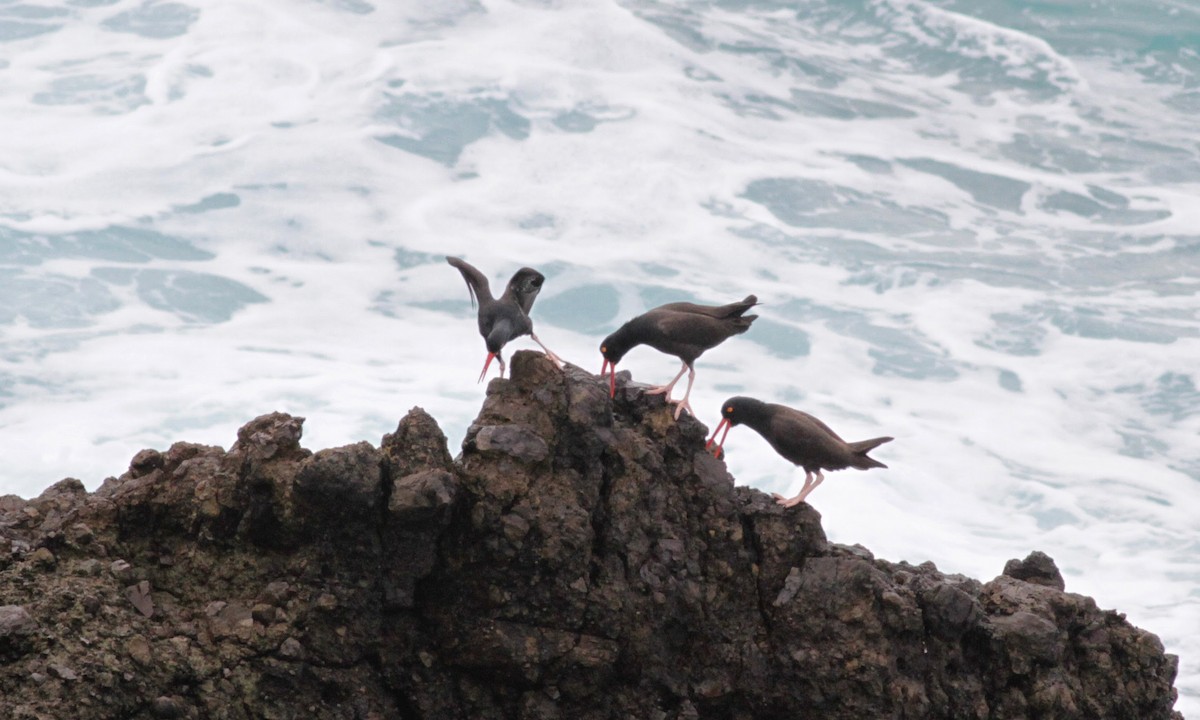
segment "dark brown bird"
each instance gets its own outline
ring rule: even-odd
[[[529,335],[558,367],[562,367],[562,360],[542,343],[534,332],[529,313],[545,279],[543,274],[531,268],[523,267],[513,275],[500,298],[493,298],[487,278],[478,269],[459,258],[447,256],[447,262],[460,271],[468,287],[473,308],[478,298],[478,325],[480,334],[484,338],[488,353],[479,381],[484,378],[492,360],[497,359],[500,369],[500,377],[504,376],[505,364],[500,352],[508,342],[523,335]]]
[[[732,397],[722,405],[722,420],[705,446],[716,455],[720,453],[726,436],[733,425],[745,424],[760,434],[782,457],[805,470],[806,478],[801,492],[793,498],[785,498],[778,494],[773,494],[779,504],[789,507],[799,504],[824,481],[822,469],[834,471],[850,467],[862,470],[888,467],[867,456],[868,452],[881,444],[892,441],[893,437],[880,437],[868,440],[847,443],[824,423],[812,415],[778,404],[770,404],[748,397]],[[714,450],[712,446],[723,427],[726,431]]]
[[[684,302],[670,303],[653,309],[628,321],[601,343],[600,350],[604,359],[601,374],[602,379],[611,366],[610,397],[615,395],[615,367],[630,349],[638,345],[648,345],[664,353],[678,357],[683,362],[680,371],[669,384],[650,389],[647,394],[666,394],[667,403],[676,403],[675,420],[684,409],[694,415],[688,400],[695,376],[693,364],[700,355],[734,335],[746,332],[757,316],[743,314],[758,303],[753,294],[741,301],[721,306],[707,306]],[[689,373],[687,389],[682,400],[674,402],[669,394],[686,369]]]

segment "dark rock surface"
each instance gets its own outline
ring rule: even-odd
[[[1060,590],[1065,590],[1065,582],[1053,559],[1041,551],[1033,551],[1023,560],[1012,559],[1007,562],[1001,574],[1031,583],[1048,586]]]
[[[495,380],[455,462],[433,418],[414,408],[378,448],[364,443],[312,453],[299,445],[302,419],[274,413],[248,423],[230,450],[187,443],[137,453],[127,472],[89,495],[76,480],[63,480],[32,501],[0,497],[0,718],[323,718],[482,719],[693,718],[1173,718],[1175,662],[1157,639],[1085,597],[1065,592],[1052,560],[1037,552],[989,583],[874,558],[867,549],[827,543],[817,512],[807,504],[785,511],[759,491],[734,485],[723,464],[703,452],[705,428],[690,418],[674,423],[663,401],[626,385],[611,401],[602,382],[574,368],[560,374],[539,354],[516,353],[510,380]]]

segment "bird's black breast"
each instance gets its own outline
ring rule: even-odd
[[[516,338],[530,333],[532,329],[532,324],[529,318],[516,305],[500,302],[493,302],[481,307],[479,318],[479,327],[480,333],[485,339],[489,352],[497,352],[510,341]]]

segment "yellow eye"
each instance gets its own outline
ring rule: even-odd
[[[607,348],[604,346],[601,347],[601,352],[603,353],[607,352]]]
[[[728,406],[726,409],[727,414],[728,413],[732,413],[733,412],[733,408],[732,406]]]

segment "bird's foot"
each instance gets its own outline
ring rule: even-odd
[[[673,385],[658,386],[645,390],[643,394],[650,395],[666,394],[666,402],[670,403],[673,402],[670,396],[670,393],[673,388]]]
[[[686,398],[680,401],[667,401],[676,405],[674,413],[674,419],[678,420],[682,412],[685,410],[694,417],[695,414]]]
[[[793,507],[803,502],[803,495],[798,495],[791,498],[786,498],[777,493],[772,493],[772,496],[778,504],[784,507]]]

